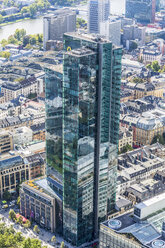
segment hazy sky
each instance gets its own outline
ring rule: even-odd
[[[111,0],[111,12],[112,14],[117,13],[118,14],[119,13],[120,14],[125,12],[125,0]]]

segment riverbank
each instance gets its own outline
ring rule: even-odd
[[[30,18],[24,18],[10,22],[5,23],[1,23],[0,26],[1,27],[5,26],[16,23],[21,22],[25,20],[29,20],[33,18],[28,17]]]

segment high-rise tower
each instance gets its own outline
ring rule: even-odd
[[[100,222],[106,219],[108,213],[113,209],[115,201],[117,166],[117,150],[114,144],[118,144],[119,115],[120,105],[120,90],[121,68],[121,62],[122,50],[119,48],[114,48],[111,42],[93,36],[68,33],[64,35],[64,48],[66,52],[64,56],[63,73],[63,234],[65,239],[69,241],[74,245],[79,246],[84,243],[90,241],[98,236],[98,227]]]
[[[91,33],[100,33],[100,23],[105,21],[109,19],[108,18],[110,14],[110,0],[89,0],[88,5],[88,32]]]
[[[154,23],[155,21],[156,2],[156,0],[140,0],[142,1],[136,0],[126,0],[126,17],[131,18],[135,18],[138,22],[145,23]]]

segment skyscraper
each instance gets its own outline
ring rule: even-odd
[[[63,234],[65,239],[69,241],[74,245],[79,246],[97,237],[99,223],[105,219],[113,207],[115,202],[117,166],[117,150],[114,144],[118,143],[119,116],[120,104],[120,90],[121,68],[121,62],[122,50],[114,48],[111,42],[92,36],[73,33],[64,35],[64,49],[67,51],[64,56],[63,73],[63,181]]]
[[[88,32],[91,33],[100,33],[100,23],[105,21],[109,19],[108,18],[110,14],[110,0],[89,0],[88,5]]]
[[[98,237],[99,222],[104,221],[114,207],[116,192],[117,164],[117,149],[119,129],[120,94],[121,72],[121,60],[122,52],[121,48],[115,48],[110,41],[91,35],[72,33],[66,33],[64,36],[64,48],[65,52],[63,60],[63,69],[59,66],[53,66],[53,69],[46,69],[46,119],[47,141],[46,145],[47,155],[47,177],[48,183],[60,198],[63,202],[62,220],[63,222],[63,233],[64,239],[70,242],[75,246],[79,246]]]
[[[138,22],[145,23],[151,23],[155,21],[155,16],[156,4],[156,0],[140,0],[142,1],[136,0],[126,0],[126,17],[129,18],[135,18]]]
[[[56,10],[53,14],[49,14],[45,16],[44,15],[43,22],[43,45],[45,50],[46,48],[46,44],[48,40],[58,40],[62,41],[63,39],[63,34],[66,32],[72,32],[76,31],[76,12],[74,11],[72,11],[66,8],[60,10]]]

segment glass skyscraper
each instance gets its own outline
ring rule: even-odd
[[[154,23],[155,19],[156,4],[156,0],[126,0],[126,17],[129,18],[135,18],[138,22],[145,23]]]
[[[120,97],[121,63],[122,50],[119,48],[114,48],[111,42],[95,37],[87,35],[74,34],[64,34],[64,48],[66,52],[64,56],[63,73],[63,181],[63,234],[65,239],[77,246],[90,241],[94,238],[98,237],[98,227],[100,222],[106,219],[108,213],[113,209],[115,201],[117,166],[117,152],[119,121]]]
[[[62,87],[63,69],[62,65],[55,65],[50,68],[45,68],[45,75],[46,73],[45,82],[46,107],[46,145],[47,167],[47,177],[48,183],[62,199],[62,190],[63,178],[62,174],[63,170],[62,162]]]
[[[120,95],[122,49],[114,47],[111,42],[95,36],[75,33],[69,33],[64,35],[64,47],[63,68],[56,66],[52,69],[46,69],[46,120],[47,140],[46,144],[47,156],[47,179],[49,184],[62,200],[63,204],[62,218],[63,224],[63,233],[64,239],[70,242],[75,246],[80,246],[85,243],[93,240],[98,237],[98,233],[99,223],[105,220],[108,214],[114,208],[116,193],[117,165],[117,151],[119,127]]]

